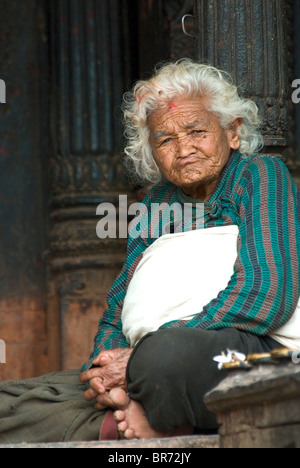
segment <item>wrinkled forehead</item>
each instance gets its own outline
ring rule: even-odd
[[[158,134],[161,132],[165,132],[165,129],[174,126],[178,126],[187,129],[193,128],[199,125],[205,124],[210,119],[212,114],[209,109],[208,103],[208,99],[204,97],[191,98],[187,97],[176,97],[159,106],[150,113],[148,117],[148,124],[150,128]]]

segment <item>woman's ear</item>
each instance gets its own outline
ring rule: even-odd
[[[240,144],[240,137],[239,130],[240,126],[244,123],[242,118],[237,118],[230,122],[230,123],[227,130],[228,137],[230,148],[235,150],[239,148]]]

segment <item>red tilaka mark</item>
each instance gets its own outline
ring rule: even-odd
[[[172,109],[176,109],[179,107],[172,103],[169,104],[169,109],[172,110]]]

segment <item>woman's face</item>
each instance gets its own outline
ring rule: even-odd
[[[211,197],[218,183],[222,172],[230,157],[232,149],[239,149],[240,141],[237,131],[242,122],[240,118],[233,121],[230,130],[222,128],[218,118],[207,109],[208,98],[204,97],[186,97],[182,96],[175,99],[166,106],[155,111],[150,115],[148,122],[150,133],[150,142],[156,162],[161,172],[166,179],[184,190],[185,193],[195,199],[206,201]]]

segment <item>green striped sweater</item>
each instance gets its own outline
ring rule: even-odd
[[[190,321],[180,321],[167,323],[161,328],[180,327],[195,327],[211,330],[232,327],[258,335],[267,335],[284,325],[291,317],[296,307],[300,294],[299,262],[300,258],[300,194],[285,164],[273,156],[257,155],[243,155],[235,151],[223,172],[216,190],[210,200],[204,204],[204,228],[228,225],[239,225],[238,256],[235,264],[234,273],[227,287]],[[102,350],[129,347],[122,332],[121,312],[126,291],[143,253],[155,240],[148,231],[148,235],[129,237],[126,262],[108,295],[108,307],[100,321],[94,349],[85,368],[89,367],[91,362]],[[153,188],[143,202],[149,209],[153,203],[163,204],[183,203],[181,191],[171,183],[161,183]],[[136,229],[134,222],[132,227]]]

